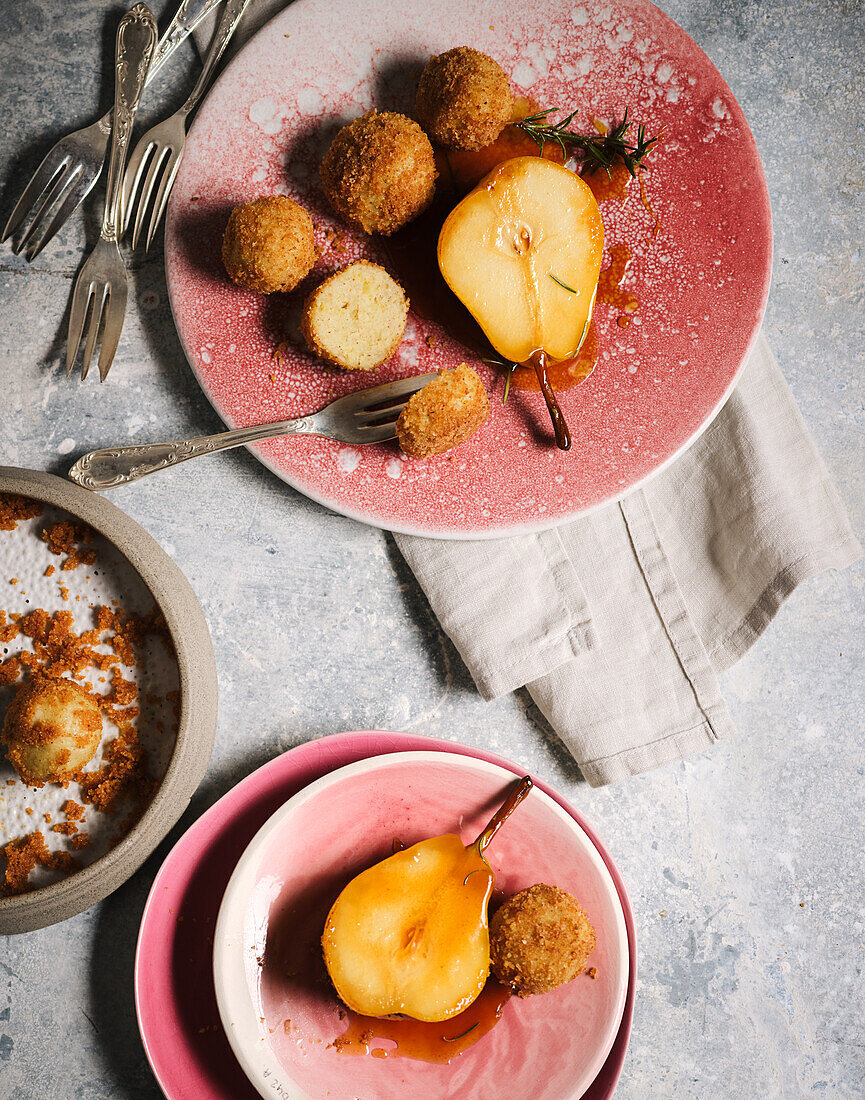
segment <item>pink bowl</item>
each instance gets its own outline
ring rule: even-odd
[[[221,1027],[212,982],[212,943],[217,911],[234,865],[262,824],[292,795],[337,767],[383,753],[430,750],[490,761],[519,776],[521,769],[492,754],[415,735],[375,732],[339,734],[309,742],[273,760],[238,784],[190,827],[166,859],[154,883],[142,919],[136,959],[136,1005],[143,1044],[153,1071],[169,1100],[250,1100],[257,1095],[233,1056]],[[632,1021],[636,974],[636,944],[633,915],[625,886],[609,854],[580,814],[543,783],[536,784],[575,819],[599,851],[615,883],[627,927],[629,961],[627,994],[621,1022],[609,1056],[585,1094],[586,1100],[609,1100],[622,1070]]]
[[[500,891],[510,895],[539,881],[557,884],[580,898],[599,941],[591,958],[598,979],[584,975],[547,996],[509,1001],[497,1026],[449,1065],[390,1058],[341,1056],[331,1045],[346,1030],[345,1015],[336,996],[317,980],[299,978],[298,971],[320,955],[320,936],[328,910],[343,886],[358,872],[390,854],[395,836],[408,845],[435,835],[458,832],[465,843],[472,843],[514,784],[511,771],[485,761],[434,752],[404,752],[370,758],[334,771],[290,799],[259,831],[237,864],[222,901],[214,943],[214,979],[222,1023],[237,1058],[263,1096],[278,1095],[306,1100],[314,1096],[374,1096],[382,1100],[412,1095],[481,1100],[505,1094],[548,1100],[581,1096],[598,1073],[615,1039],[625,1002],[628,972],[627,936],[622,909],[611,877],[599,853],[572,816],[541,791],[533,791],[501,830],[487,853]]]

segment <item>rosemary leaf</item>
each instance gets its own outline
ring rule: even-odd
[[[554,274],[552,272],[548,272],[549,277],[560,286],[567,291],[573,294],[577,294],[577,291],[566,284]]]
[[[569,129],[577,112],[572,112],[555,124],[549,119],[559,108],[548,108],[518,121],[515,125],[526,133],[542,151],[548,141],[556,144],[566,159],[570,149],[578,149],[583,157],[585,169],[589,174],[601,169],[611,178],[611,168],[617,163],[622,163],[633,178],[643,166],[643,161],[662,135],[647,137],[645,125],[641,124],[637,126],[636,142],[629,140],[628,133],[633,124],[629,121],[627,108],[621,121],[606,134],[594,133],[585,134]]]
[[[469,1034],[479,1026],[479,1021],[478,1021],[461,1034],[451,1038],[442,1036],[442,1039],[447,1042],[455,1042],[463,1038]]]

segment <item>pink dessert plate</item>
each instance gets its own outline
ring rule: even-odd
[[[307,414],[344,393],[378,382],[469,363],[480,372],[491,395],[492,413],[483,429],[451,453],[420,460],[404,457],[395,443],[353,448],[312,436],[283,437],[252,448],[263,463],[300,492],[344,515],[391,530],[445,538],[482,538],[541,529],[569,520],[631,491],[684,450],[716,415],[731,391],[761,323],[768,292],[771,261],[771,214],[760,157],[742,111],[715,67],[683,30],[647,0],[551,0],[537,3],[406,0],[399,4],[295,0],[248,43],[215,85],[192,127],[169,207],[165,247],[169,297],[185,353],[205,393],[225,422],[233,428]],[[631,257],[620,286],[640,304],[635,313],[599,301],[594,314],[601,349],[594,372],[581,384],[558,397],[574,437],[570,452],[557,450],[540,392],[513,392],[503,406],[504,374],[450,337],[438,324],[411,311],[403,343],[389,362],[372,374],[328,369],[303,350],[295,327],[300,301],[324,275],[360,256],[388,265],[387,241],[346,232],[327,205],[318,180],[318,165],[337,127],[373,107],[411,114],[418,72],[429,56],[468,42],[500,61],[517,91],[544,106],[578,111],[573,125],[590,130],[593,118],[619,122],[625,112],[663,140],[649,157],[644,205],[635,182],[626,199],[602,201],[608,266],[611,246],[625,246]],[[221,238],[232,206],[271,193],[288,194],[311,210],[322,255],[309,278],[291,295],[259,296],[231,284],[221,262]]]
[[[399,1041],[372,1038],[369,1057],[341,1054],[333,1044],[347,1029],[346,1014],[318,967],[321,934],[328,911],[343,886],[360,871],[392,854],[395,836],[408,846],[430,837],[454,832],[471,844],[514,786],[512,771],[480,759],[424,751],[379,755],[338,769],[293,796],[255,835],[235,868],[220,907],[214,942],[214,985],[223,1026],[236,1057],[264,1098],[276,1094],[296,1100],[325,1096],[394,1098],[408,1095],[483,1100],[496,1096],[533,1096],[545,1100],[581,1097],[601,1068],[614,1041],[624,1007],[628,974],[627,932],[615,885],[602,857],[572,815],[542,791],[532,791],[487,850],[498,889],[508,896],[537,882],[552,882],[578,896],[598,937],[591,959],[597,977],[584,975],[543,997],[509,1000],[498,1024],[448,1065],[399,1057]],[[466,1023],[455,1020],[437,1029],[454,1037],[465,1032]]]
[[[484,751],[408,734],[368,731],[333,735],[305,744],[273,760],[239,783],[190,827],[166,859],[152,887],[142,919],[135,968],[136,1009],[145,1052],[167,1100],[250,1100],[259,1095],[235,1059],[221,1025],[213,983],[213,947],[217,914],[227,884],[240,857],[263,825],[293,796],[338,768],[387,753],[441,753],[444,760],[484,761],[504,770],[498,781],[522,774],[518,766]],[[585,1100],[607,1100],[613,1094],[623,1066],[632,1023],[637,961],[633,914],[625,885],[608,852],[584,818],[544,783],[535,786],[576,823],[598,853],[614,883],[626,930],[626,988],[620,1022],[607,1057],[584,1093]],[[398,1085],[408,1067],[461,1074],[472,1054],[471,1048],[448,1067],[431,1066],[402,1059],[380,1062]],[[474,1049],[475,1054],[507,1026],[508,1010],[532,1007],[530,1001],[506,1003],[502,1020]],[[379,1059],[349,1056],[343,1059],[354,1067]],[[330,1092],[336,1098],[357,1095],[357,1090]],[[561,996],[561,992],[535,999],[538,1004]],[[266,1095],[280,1095],[274,1082]],[[599,968],[598,982],[583,982],[597,987],[603,979]],[[325,1089],[317,1083],[315,1095],[324,1095]],[[538,1078],[533,1076],[531,1094],[535,1094]],[[529,806],[528,799],[512,818]],[[399,1091],[374,1095],[405,1095]],[[521,1032],[517,1044],[529,1038]],[[517,1095],[507,1087],[502,1095]],[[581,1025],[572,1023],[574,1036]]]

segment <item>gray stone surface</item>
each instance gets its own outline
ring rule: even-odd
[[[691,761],[604,790],[590,790],[524,693],[485,706],[387,535],[330,514],[293,493],[244,452],[232,452],[132,486],[113,498],[156,537],[186,573],[202,602],[215,642],[221,685],[220,731],[210,771],[173,838],[220,794],[265,760],[303,740],[340,729],[383,727],[429,733],[502,752],[556,785],[588,814],[620,863],[636,909],[641,967],[633,1038],[618,1095],[627,1100],[647,1098],[855,1097],[863,1095],[862,900],[865,568],[820,578],[796,592],[752,653],[723,678],[740,736]],[[862,536],[865,527],[865,414],[863,410],[863,58],[865,8],[856,0],[669,0],[663,5],[712,57],[745,109],[764,159],[775,214],[776,258],[766,332]],[[0,462],[62,472],[71,455],[108,442],[213,431],[220,426],[183,360],[167,305],[161,253],[134,261],[129,314],[110,386],[68,384],[60,371],[69,291],[85,238],[93,240],[93,216],[70,225],[33,267],[0,251]],[[53,928],[0,942],[0,1097],[40,1100],[152,1100],[161,1094],[146,1064],[135,1024],[132,977],[135,936],[150,882],[169,847],[167,841],[127,885],[100,906]],[[89,0],[0,0],[0,217],[53,139],[109,104],[104,68],[118,4]],[[163,73],[144,119],[165,110],[194,64],[191,46]]]

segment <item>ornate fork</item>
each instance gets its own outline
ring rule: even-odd
[[[68,472],[68,477],[82,487],[96,491],[108,490],[195,457],[288,434],[315,434],[346,443],[362,445],[384,441],[396,437],[395,422],[410,396],[438,377],[436,371],[361,390],[335,400],[316,413],[300,418],[230,431],[210,436],[169,442],[95,450],[87,453],[77,460]]]
[[[126,269],[119,250],[118,231],[121,217],[122,177],[128,143],[147,73],[157,42],[157,27],[150,10],[142,3],[137,3],[122,19],[117,31],[115,67],[115,99],[107,190],[100,239],[78,275],[73,294],[67,343],[66,374],[71,374],[79,348],[91,300],[89,324],[81,371],[82,380],[86,378],[104,314],[105,320],[99,359],[100,380],[104,381],[110,369],[119,339],[125,314],[127,291]]]
[[[5,242],[33,215],[29,225],[13,244],[13,251],[17,254],[24,251],[25,259],[32,261],[53,237],[90,192],[101,174],[110,137],[112,112],[110,110],[102,119],[62,138],[48,152],[30,180],[7,221],[0,242]],[[182,0],[155,53],[147,78],[148,83],[180,44],[220,0]]]
[[[124,179],[123,208],[125,214],[124,233],[128,227],[138,191],[146,170],[146,176],[139,196],[131,243],[133,248],[137,247],[146,214],[158,182],[159,186],[153,201],[146,241],[146,251],[150,246],[163,214],[184,150],[188,118],[203,95],[213,75],[219,60],[250,0],[225,0],[218,26],[197,82],[185,103],[177,112],[145,133],[139,141],[131,156]]]

